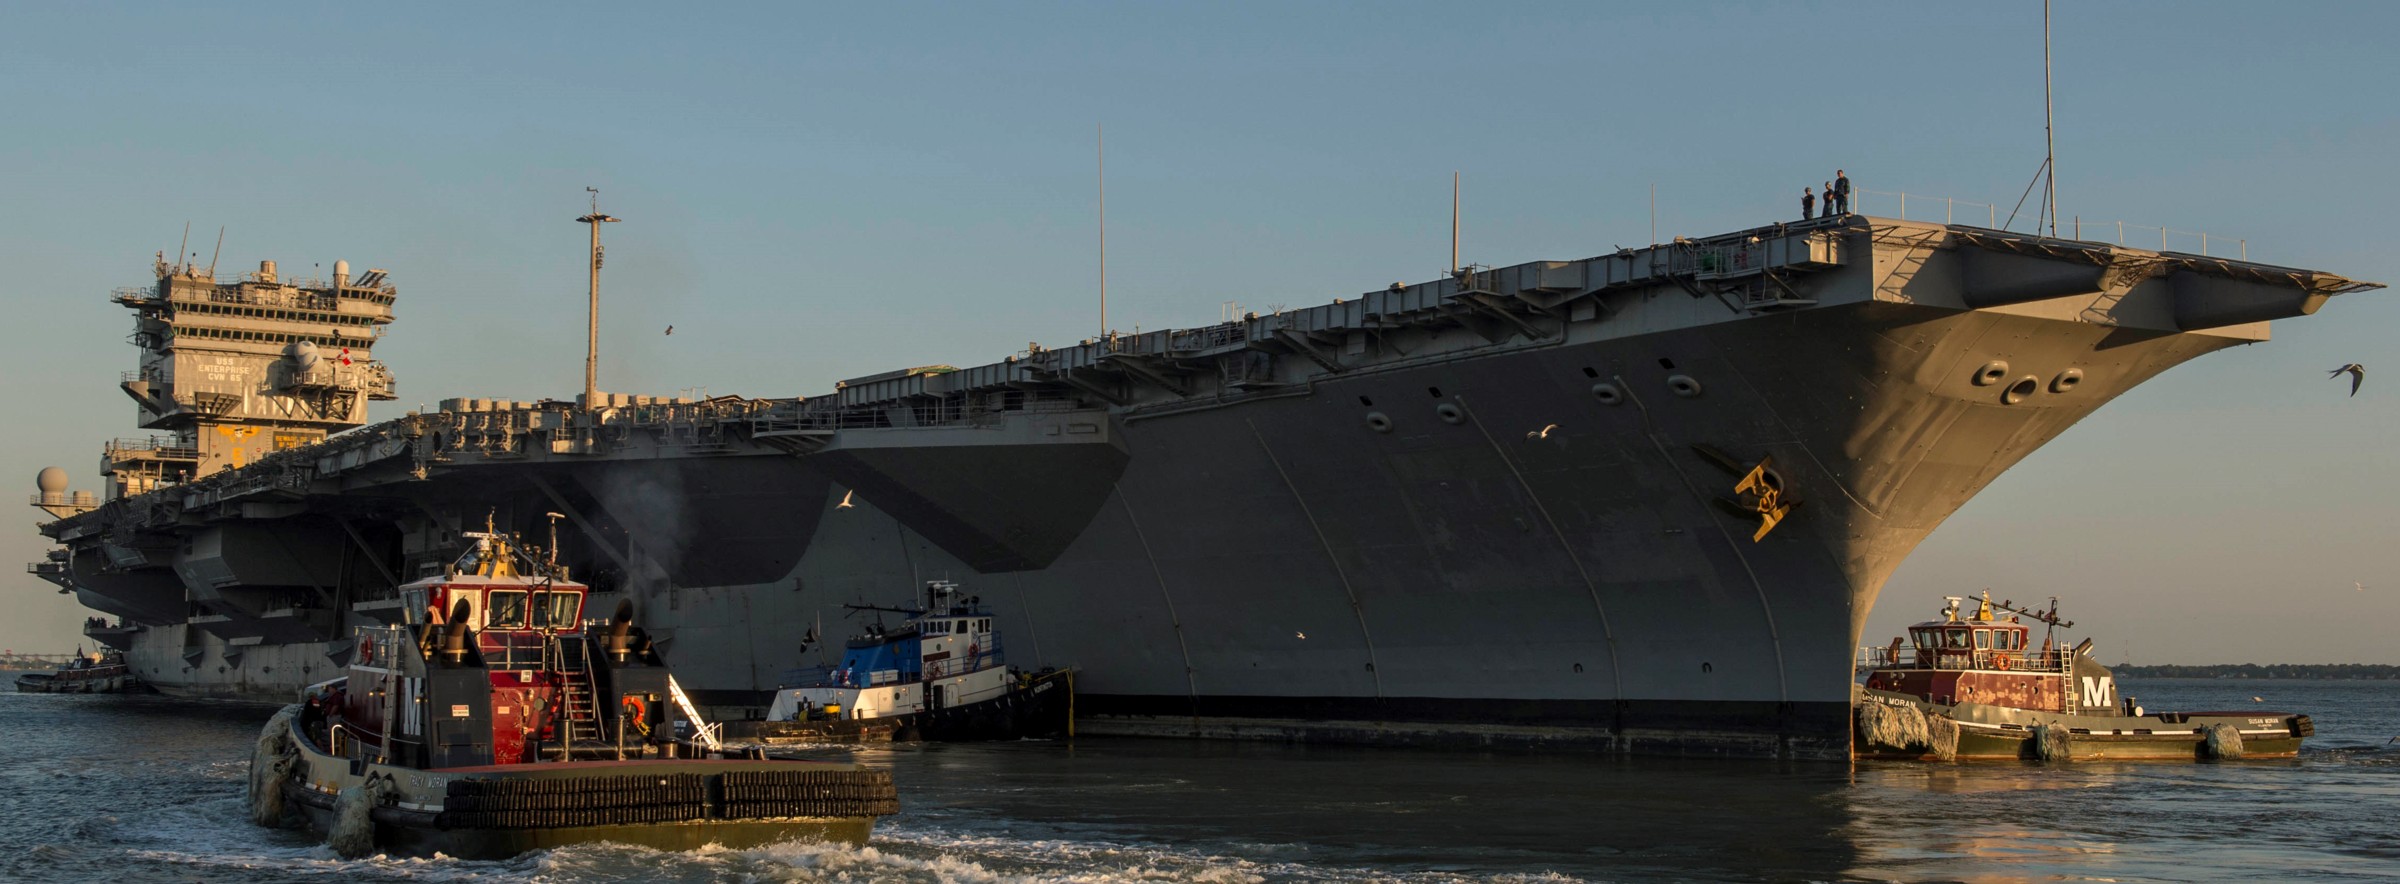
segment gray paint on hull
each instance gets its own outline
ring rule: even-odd
[[[740,586],[660,588],[644,598],[643,616],[674,637],[667,654],[694,687],[724,691],[771,689],[780,670],[805,663],[796,639],[814,618],[845,601],[910,599],[917,580],[945,575],[1018,603],[999,614],[1007,634],[1035,638],[1019,665],[1077,665],[1082,689],[1106,697],[1173,698],[1194,709],[1203,698],[1375,698],[1421,699],[1542,701],[1604,720],[1611,701],[1687,703],[1695,736],[1715,713],[1737,734],[1777,731],[1775,709],[1848,702],[1850,647],[1883,579],[1917,541],[2002,470],[2115,394],[2172,365],[2238,340],[2194,335],[2136,335],[2029,315],[1865,304],[1324,380],[1308,394],[1122,422],[1130,462],[1116,487],[1126,505],[1103,509],[1047,569],[983,576],[871,506],[832,510],[840,489],[826,485],[815,536],[789,580]],[[1705,502],[1718,473],[1688,448],[1699,442],[1750,460],[1774,453],[1805,507],[1761,544],[1727,536],[1748,526]],[[2010,407],[1968,378],[1995,352],[2025,367],[2082,368],[2086,379],[2074,392]],[[1606,406],[1591,398],[1587,368],[1640,394],[1643,406]],[[1474,426],[1446,424],[1433,410],[1456,393],[1474,401]],[[1706,391],[1689,399],[1666,392],[1670,374],[1701,378]],[[1393,417],[1392,433],[1369,429],[1360,395]],[[1555,422],[1552,438],[1518,441],[1523,433]],[[1377,638],[1371,657],[1360,622]]]
[[[1039,663],[1084,666],[1086,690],[1134,695],[1374,696],[1367,655],[1339,582],[1349,574],[1377,641],[1386,695],[1411,697],[1648,698],[1845,701],[1848,651],[1875,590],[1906,550],[1998,472],[2115,393],[2170,365],[2236,341],[2185,334],[2111,343],[2112,332],[2008,315],[1876,305],[1847,309],[1870,316],[1772,318],[1650,339],[1573,347],[1320,385],[1317,394],[1244,406],[1241,415],[1204,411],[1124,425],[1133,461],[1118,489],[1143,512],[1108,507],[1048,570],[970,579],[1017,586],[1026,611],[1002,614],[1012,631],[1040,625]],[[1747,526],[1709,508],[1677,476],[1690,470],[1698,487],[1712,471],[1685,448],[1702,441],[1749,458],[1777,453],[1806,508],[1762,544],[1722,537]],[[2088,378],[2074,396],[2034,406],[2001,406],[1965,380],[1993,337],[2011,340],[2009,356],[2082,366]],[[888,521],[858,509],[829,516],[800,573],[810,587],[832,580],[895,600],[910,590],[904,570],[837,550],[892,546],[853,535],[850,525]],[[1553,438],[1522,447],[1522,480],[1475,429],[1441,424],[1426,386],[1471,393],[1495,440],[1574,416]],[[1651,392],[1659,428],[1646,431],[1635,408],[1597,406],[1584,391],[1583,363]],[[1319,545],[1249,425],[1277,451],[1297,493],[1325,507]],[[1573,572],[1585,560],[1627,649],[1613,666],[1590,590]],[[1657,352],[1710,385],[1696,400],[1668,396]],[[1367,430],[1359,394],[1395,416],[1392,434]],[[739,638],[739,625],[694,613],[682,627]],[[911,546],[919,571],[943,571],[945,555],[920,543]],[[1784,364],[1849,366],[1833,375],[1774,371]],[[1127,595],[1142,584],[1158,584],[1173,607]],[[1572,543],[1563,548],[1540,521],[1549,508]]]

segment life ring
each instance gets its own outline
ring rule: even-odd
[[[1995,660],[1995,664],[1998,669],[2005,671],[2011,669],[2011,664],[2010,657],[2006,655],[1998,655]]]
[[[374,660],[374,651],[375,643],[371,640],[364,640],[358,644],[358,655],[360,664],[371,664]]]
[[[621,705],[624,712],[639,733],[645,737],[650,733],[647,721],[647,702],[640,697],[633,695],[625,695],[621,701]]]

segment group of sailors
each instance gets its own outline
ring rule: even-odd
[[[1822,196],[1823,218],[1829,218],[1849,214],[1851,210],[1851,186],[1845,172],[1837,169],[1836,178],[1824,183]],[[1804,186],[1801,201],[1804,221],[1819,217],[1816,210],[1820,200],[1815,190]]]

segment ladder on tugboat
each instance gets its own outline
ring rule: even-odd
[[[602,730],[587,650],[587,644],[581,637],[565,640],[553,635],[548,642],[551,669],[560,675],[558,726],[558,740],[571,759],[573,748],[579,740],[597,740]]]
[[[718,725],[709,723],[702,719],[695,705],[673,677],[668,675],[667,684],[671,697],[694,728],[697,737],[713,752],[722,752],[723,745],[717,733]]]

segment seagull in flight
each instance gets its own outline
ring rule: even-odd
[[[855,494],[854,490],[846,490],[844,498],[837,504],[837,509],[842,509],[855,508],[851,498]]]
[[[2351,363],[2331,371],[2329,378],[2335,378],[2346,372],[2352,375],[2350,396],[2354,396],[2363,382],[2364,368],[2362,364]]]
[[[672,335],[674,330],[674,326],[670,324],[666,328],[664,333],[668,336]]]
[[[1545,426],[1537,431],[1532,431],[1527,433],[1525,437],[1529,440],[1547,439],[1551,433],[1558,428],[1557,424],[1553,423]]]
[[[1298,632],[1296,631],[1295,635],[1297,639],[1304,640],[1307,638],[1304,632]]]

